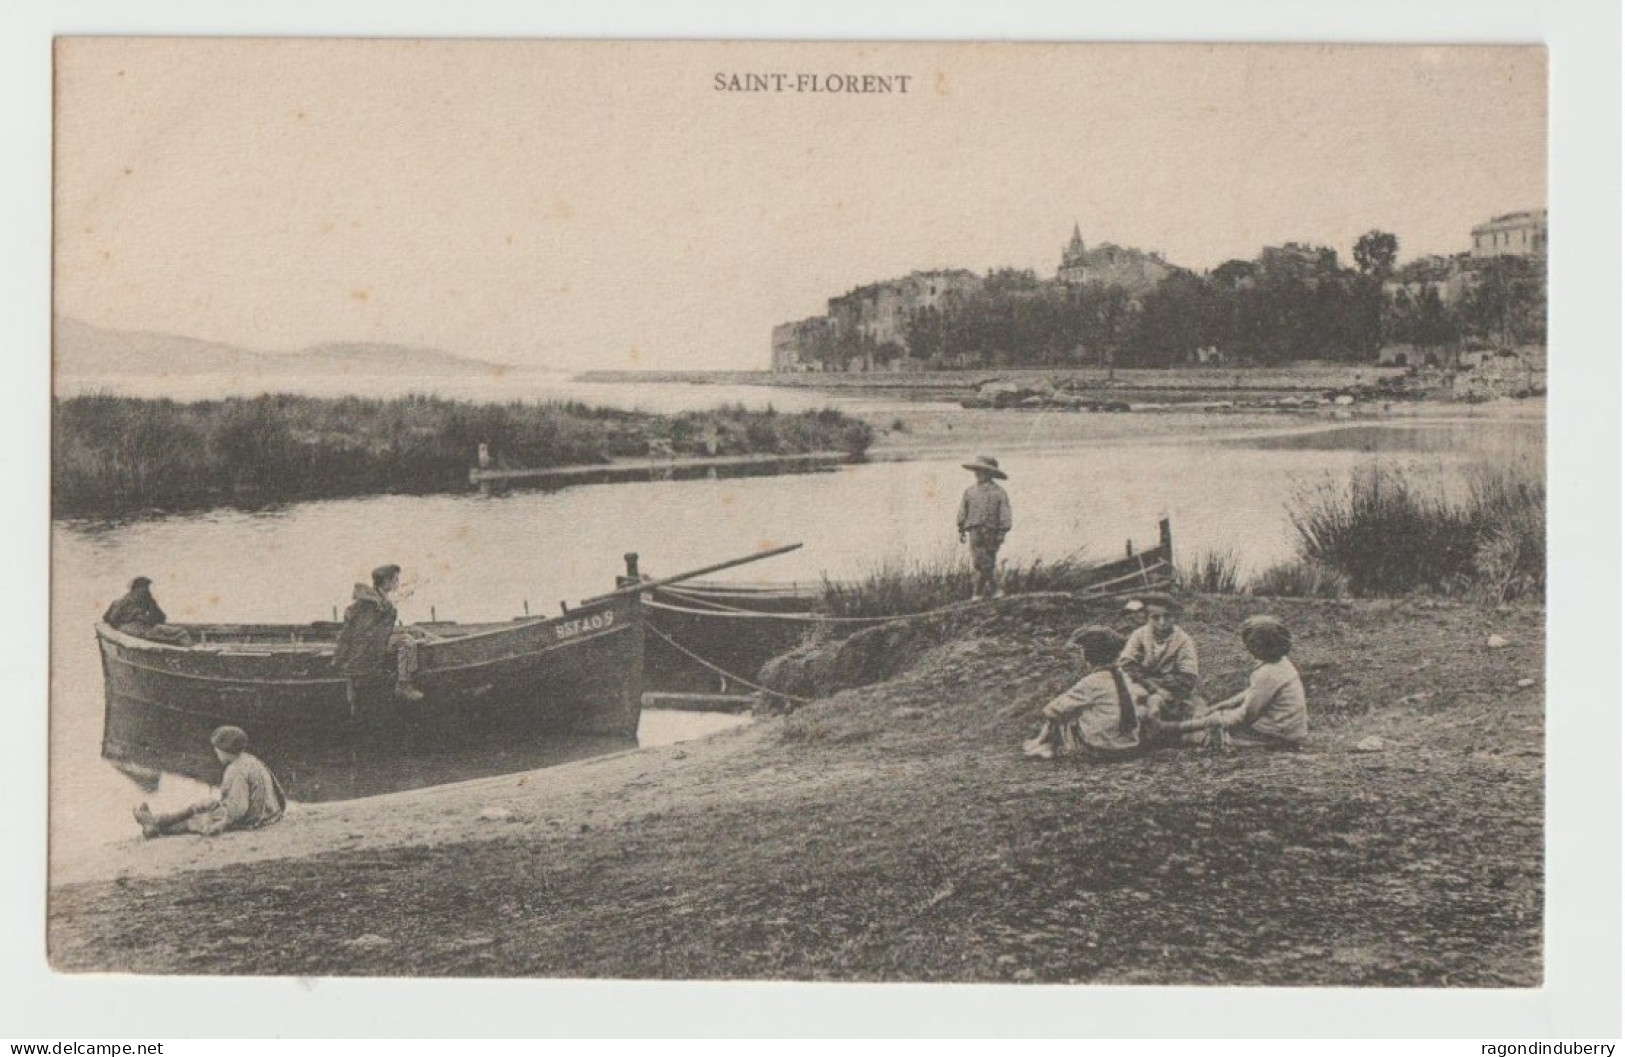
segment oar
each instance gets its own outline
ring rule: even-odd
[[[802,543],[793,543],[768,550],[706,566],[669,577],[636,583],[609,593],[585,599],[579,604],[583,606],[688,580],[714,572],[784,554],[802,547]]]

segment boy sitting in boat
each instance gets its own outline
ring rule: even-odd
[[[411,684],[418,665],[416,639],[405,629],[397,627],[397,611],[390,597],[400,586],[401,566],[391,564],[375,568],[371,574],[372,584],[355,584],[351,606],[347,608],[337,641],[333,662],[335,668],[350,678],[352,695],[357,682],[374,680],[390,669],[392,658],[396,676],[395,695],[406,700],[421,700],[424,694]]]
[[[191,646],[191,636],[186,629],[168,624],[166,615],[151,593],[152,579],[138,575],[131,582],[127,593],[110,605],[103,617],[103,622],[121,632],[146,640],[170,645]]]
[[[1149,692],[1148,707],[1160,720],[1177,721],[1191,718],[1205,704],[1195,691],[1200,680],[1196,642],[1176,623],[1182,607],[1173,596],[1164,592],[1151,592],[1139,597],[1145,622],[1131,634],[1117,664],[1129,680]]]
[[[281,819],[287,799],[274,775],[261,760],[247,752],[248,740],[246,732],[236,726],[222,726],[214,731],[210,739],[217,758],[225,767],[218,798],[175,812],[161,815],[153,813],[145,802],[133,810],[134,817],[146,838],[193,833],[212,837],[231,830],[260,828]]]
[[[1160,726],[1163,730],[1188,734],[1217,730],[1223,743],[1245,746],[1290,749],[1301,748],[1309,733],[1305,690],[1298,670],[1288,657],[1292,644],[1290,630],[1275,616],[1261,615],[1248,618],[1243,624],[1241,635],[1243,644],[1256,660],[1246,689],[1188,720]]]

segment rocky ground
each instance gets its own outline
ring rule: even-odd
[[[1199,597],[1183,622],[1199,643],[1210,693],[1239,689],[1247,664],[1234,631],[1247,614],[1273,609],[1293,626],[1315,727],[1308,752],[1170,750],[1121,765],[1024,759],[1018,750],[1040,706],[1075,676],[1061,643],[1078,623],[1118,616],[1071,599],[1013,599],[928,645],[888,679],[706,741],[448,789],[304,810],[262,833],[126,844],[92,867],[56,869],[50,900],[50,954],[57,969],[201,974],[524,975],[583,977],[1527,987],[1542,983],[1543,610],[1430,602],[1295,602]]]

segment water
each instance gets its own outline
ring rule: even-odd
[[[92,623],[135,574],[148,575],[173,621],[307,622],[341,613],[352,588],[373,566],[392,561],[408,570],[400,607],[403,620],[501,620],[527,612],[541,614],[610,588],[628,550],[641,554],[643,571],[657,577],[792,541],[806,545],[797,552],[723,575],[738,579],[811,580],[857,576],[890,559],[966,559],[953,526],[958,497],[970,480],[957,458],[850,466],[818,474],[591,485],[493,495],[389,496],[305,503],[261,512],[218,511],[117,524],[59,521],[53,530],[52,751],[52,839],[68,847],[130,836],[129,805],[143,795],[99,757],[103,688]],[[1174,417],[1147,415],[1144,437],[1124,436],[1122,416],[1113,416],[1112,436],[1083,450],[1013,453],[1005,460],[1016,521],[1003,555],[1014,562],[1076,554],[1105,560],[1120,555],[1126,539],[1153,546],[1159,514],[1169,513],[1181,560],[1206,550],[1234,551],[1244,575],[1293,554],[1285,504],[1298,489],[1346,476],[1371,458],[1414,460],[1447,474],[1470,454],[1511,455],[1542,451],[1542,422],[1462,421],[1306,430],[1300,425],[1224,443],[1183,443]],[[669,741],[739,722],[734,716],[649,716],[642,738]],[[202,789],[168,777],[150,799],[160,808],[194,802]]]

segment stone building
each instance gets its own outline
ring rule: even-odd
[[[1419,301],[1429,290],[1437,295],[1444,306],[1448,307],[1459,303],[1472,288],[1474,276],[1465,254],[1452,257],[1432,255],[1415,259],[1398,268],[1383,283],[1383,292],[1391,299],[1403,294]]]
[[[981,286],[981,278],[967,269],[916,271],[908,276],[861,286],[827,302],[832,343],[837,349],[864,350],[849,359],[845,369],[910,369],[907,332],[909,323],[922,311],[940,308],[950,299],[967,297]],[[861,367],[854,364],[852,359],[861,359]]]
[[[782,373],[819,371],[824,369],[823,358],[829,350],[830,321],[827,317],[815,316],[803,320],[776,325],[772,330],[772,371]]]
[[[1264,274],[1291,276],[1309,280],[1316,280],[1336,269],[1336,254],[1331,248],[1290,241],[1278,246],[1262,246],[1258,259],[1259,268]]]
[[[1547,209],[1500,215],[1472,229],[1473,247],[1471,252],[1474,259],[1502,256],[1544,256],[1547,251]]]
[[[1085,247],[1079,227],[1075,224],[1072,238],[1063,250],[1062,262],[1057,273],[1058,279],[1065,283],[1079,285],[1091,283],[1122,287],[1137,295],[1147,293],[1175,270],[1159,254],[1105,243],[1092,248]]]

